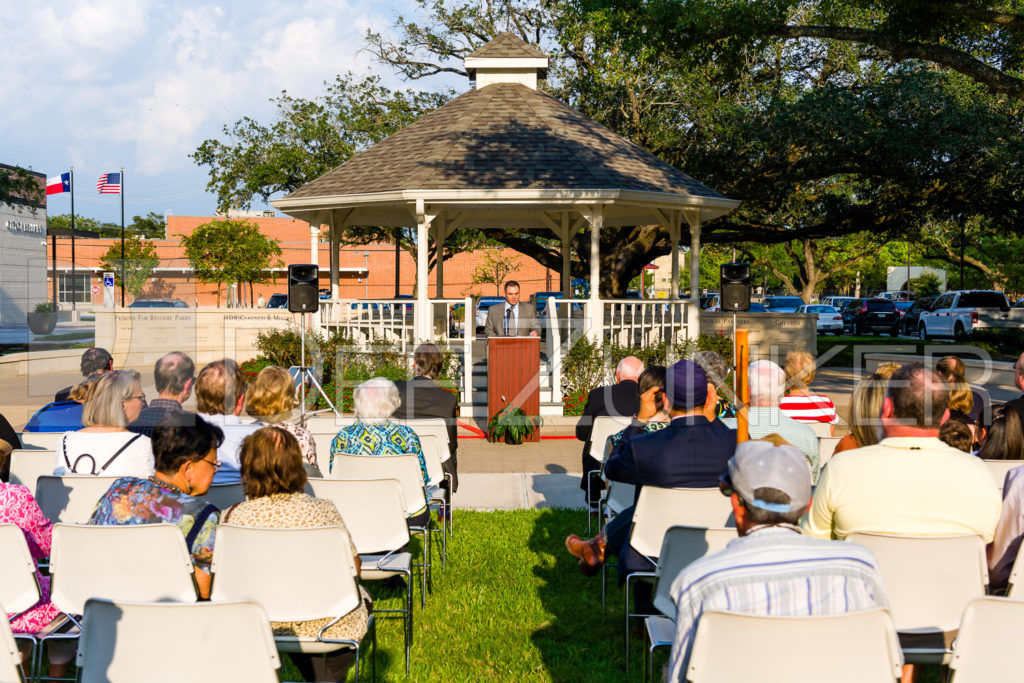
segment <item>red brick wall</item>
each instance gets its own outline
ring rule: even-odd
[[[186,273],[158,271],[147,285],[142,298],[178,298],[191,305],[217,305],[216,286],[197,283],[189,271],[189,264],[184,255],[179,234],[190,234],[199,225],[215,219],[208,217],[168,216],[167,240],[152,240],[164,268],[185,269]],[[341,272],[339,279],[340,298],[392,298],[395,293],[395,269],[394,246],[390,244],[374,244],[365,246],[341,246],[339,268],[359,268],[360,272]],[[283,264],[310,262],[309,224],[289,218],[248,218],[261,227],[263,234],[280,241]],[[444,295],[450,299],[478,294],[495,295],[494,287],[471,285],[472,274],[486,250],[454,255],[446,261],[444,268]],[[508,249],[500,250],[520,262],[520,270],[508,277],[519,281],[525,298],[534,292],[560,289],[558,273],[545,268],[531,258]],[[102,256],[111,245],[119,244],[119,239],[76,239],[76,267],[81,271],[97,268]],[[416,270],[414,257],[404,249],[400,253],[400,293],[413,296]],[[254,286],[254,299],[262,296],[268,300],[272,293],[287,292],[287,273],[277,273],[275,280],[267,284]],[[328,244],[319,244],[318,261],[321,271],[321,288],[329,287],[330,254]],[[58,237],[57,259],[59,272],[70,266],[70,239]],[[436,296],[436,273],[431,270],[428,290],[431,297]],[[92,297],[94,305],[102,305],[102,290]],[[101,275],[97,273],[91,284],[102,286]],[[369,277],[364,281],[361,271],[368,263]],[[51,253],[48,245],[47,262],[49,267]],[[223,304],[225,289],[221,288]]]

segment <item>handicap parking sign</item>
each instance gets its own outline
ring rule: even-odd
[[[114,276],[104,277],[104,286],[109,287],[113,287],[114,285]]]

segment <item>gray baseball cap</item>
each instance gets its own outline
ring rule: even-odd
[[[748,440],[738,445],[734,455],[728,463],[728,474],[723,476],[723,486],[736,492],[746,505],[781,514],[804,510],[811,498],[811,475],[807,460],[797,448],[789,445],[777,446],[768,441]],[[789,504],[768,502],[756,498],[754,492],[760,488],[773,488],[785,494],[791,499]]]

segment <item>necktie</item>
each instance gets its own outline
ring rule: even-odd
[[[513,314],[512,307],[508,307],[506,310],[505,321],[505,328],[506,336],[514,336],[514,318]]]

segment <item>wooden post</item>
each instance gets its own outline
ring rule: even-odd
[[[747,409],[750,399],[748,370],[749,362],[749,348],[748,329],[740,328],[735,331],[734,343],[735,347],[735,360],[736,364],[735,371],[735,395],[740,404],[737,414],[737,443],[741,443],[749,439],[749,426]]]

